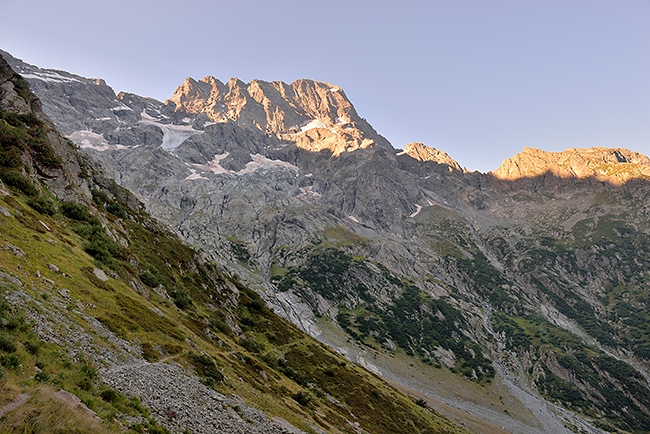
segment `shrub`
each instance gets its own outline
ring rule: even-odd
[[[192,301],[188,294],[184,292],[180,291],[174,291],[171,295],[173,301],[176,306],[180,309],[184,310],[192,306]]]
[[[151,272],[145,271],[138,276],[142,283],[151,288],[157,287],[163,284],[163,278],[157,272],[154,276]]]
[[[10,170],[5,172],[0,176],[4,183],[19,190],[26,195],[34,197],[38,195],[38,189],[34,186],[30,180],[21,173],[15,170]]]
[[[300,391],[292,395],[292,398],[301,405],[308,408],[312,400],[312,397],[308,392]]]
[[[120,205],[116,203],[110,203],[106,208],[106,209],[109,213],[114,215],[117,217],[122,219],[127,218],[128,215],[126,210]]]
[[[8,369],[12,369],[17,368],[20,364],[21,362],[19,356],[15,354],[7,354],[0,357],[0,365],[1,365]]]
[[[92,196],[92,200],[98,205],[104,205],[104,204],[109,202],[110,200],[108,196],[105,192],[95,189],[94,188],[91,192]]]
[[[35,380],[39,382],[47,382],[49,379],[49,374],[43,371],[42,371],[35,373]]]
[[[118,396],[117,392],[114,391],[114,390],[109,389],[102,391],[100,394],[101,399],[107,402],[113,402],[117,400]]]
[[[424,399],[420,398],[419,398],[415,400],[415,404],[423,408],[427,408],[428,404],[427,403]]]
[[[257,353],[261,352],[261,347],[259,343],[254,340],[250,338],[240,339],[240,345],[248,351]]]
[[[53,202],[46,198],[41,196],[37,198],[32,198],[27,202],[30,207],[41,214],[52,216],[57,212],[57,208]]]
[[[72,202],[64,202],[61,206],[61,212],[67,217],[74,220],[80,221],[89,222],[91,218],[88,208],[86,206]]]
[[[218,330],[227,335],[230,335],[232,332],[231,328],[221,319],[216,317],[210,321],[210,327]]]
[[[94,237],[84,245],[84,251],[85,251],[99,261],[106,264],[110,264],[113,258],[119,256],[123,248],[110,240],[105,236]]]
[[[224,377],[217,367],[215,362],[209,356],[192,352],[190,352],[189,357],[197,372],[202,378],[203,383],[211,387],[222,382]]]
[[[5,334],[0,334],[0,351],[11,353],[15,352],[17,348],[14,342],[10,337]]]

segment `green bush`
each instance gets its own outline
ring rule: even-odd
[[[211,328],[216,329],[223,333],[229,336],[232,332],[231,328],[221,319],[217,317],[216,317],[211,320],[209,324]]]
[[[124,219],[128,217],[128,214],[126,210],[120,205],[116,203],[110,203],[106,208],[106,209],[110,214],[114,215],[119,218]]]
[[[1,174],[0,177],[5,184],[11,187],[13,187],[19,190],[26,195],[34,197],[38,195],[38,189],[34,186],[30,180],[21,173],[15,170],[10,170]]]
[[[312,397],[308,392],[300,391],[292,395],[292,398],[301,405],[308,408],[312,400]]]
[[[139,274],[138,276],[142,283],[151,288],[155,288],[164,283],[163,277],[157,273],[154,274],[148,271],[146,271]]]
[[[105,401],[108,402],[112,402],[116,401],[118,397],[118,393],[113,390],[109,389],[105,390],[100,393],[100,398]]]
[[[49,374],[43,371],[42,371],[35,373],[35,380],[39,382],[46,382],[48,381],[50,377]]]
[[[240,345],[247,350],[247,351],[256,353],[260,353],[262,349],[259,343],[254,340],[250,338],[240,339]]]
[[[113,242],[104,235],[102,236],[93,238],[83,246],[85,251],[99,261],[110,265],[113,259],[114,258],[119,256],[123,250],[121,246]]]
[[[171,295],[173,301],[176,306],[180,309],[184,310],[192,306],[192,301],[188,294],[182,291],[174,291]]]
[[[16,352],[17,348],[13,340],[7,335],[3,333],[4,334],[0,334],[0,351],[6,352],[7,353],[11,353]]]
[[[8,369],[14,369],[18,367],[20,365],[21,361],[19,356],[15,354],[6,354],[0,357],[0,365]]]
[[[206,355],[190,352],[189,355],[190,360],[196,369],[198,374],[201,378],[202,382],[208,386],[212,387],[220,383],[224,380],[224,376],[219,370],[213,359]]]
[[[103,205],[109,202],[110,202],[110,200],[108,196],[105,192],[95,189],[94,188],[91,192],[92,196],[92,200],[98,205]]]
[[[36,198],[30,198],[27,203],[32,208],[39,213],[51,216],[57,213],[57,209],[54,203],[45,197],[40,196]]]
[[[86,222],[90,222],[91,216],[87,207],[83,205],[72,202],[64,202],[61,206],[61,212],[67,217],[74,220],[79,221]]]

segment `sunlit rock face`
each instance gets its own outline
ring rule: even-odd
[[[608,182],[619,185],[631,179],[638,178],[650,177],[650,159],[642,154],[622,148],[612,148],[595,147],[591,148],[573,148],[560,152],[548,152],[533,148],[524,148],[524,151],[504,161],[500,167],[492,173],[498,178],[504,180],[515,180],[523,178],[530,178],[548,174],[561,178],[595,178],[601,181]]]
[[[209,75],[200,81],[188,78],[164,104],[163,111],[176,120],[201,115],[216,123],[235,123],[240,126],[257,130],[294,143],[300,148],[316,152],[328,150],[335,154],[380,145],[385,147],[389,146],[385,139],[379,136],[369,124],[359,116],[341,88],[331,84],[304,79],[288,84],[279,81],[269,82],[254,80],[247,84],[236,78],[231,79],[225,84]]]
[[[455,170],[462,171],[461,166],[446,153],[437,149],[430,147],[418,142],[414,142],[406,145],[403,153],[419,161],[429,161],[446,165]]]

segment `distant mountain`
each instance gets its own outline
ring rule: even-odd
[[[415,142],[398,152],[358,115],[339,86],[306,80],[289,84],[231,80],[225,84],[209,76],[199,82],[188,78],[165,103],[129,94],[114,94],[103,82],[36,68],[4,55],[44,101],[44,109],[74,142],[103,163],[109,176],[138,195],[149,212],[216,261],[235,271],[279,313],[365,367],[416,392],[435,398],[516,433],[650,431],[650,319],[648,315],[647,278],[650,268],[646,253],[650,244],[648,158],[624,149],[571,149],[559,154],[526,149],[492,173],[467,172],[443,152]]]

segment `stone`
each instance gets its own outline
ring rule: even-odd
[[[103,270],[98,268],[94,268],[93,270],[93,274],[100,280],[104,282],[108,281],[110,279],[109,278]]]
[[[15,256],[19,257],[20,258],[24,257],[26,254],[24,251],[17,247],[11,244],[6,244],[8,245],[3,246],[4,249],[10,252]]]

